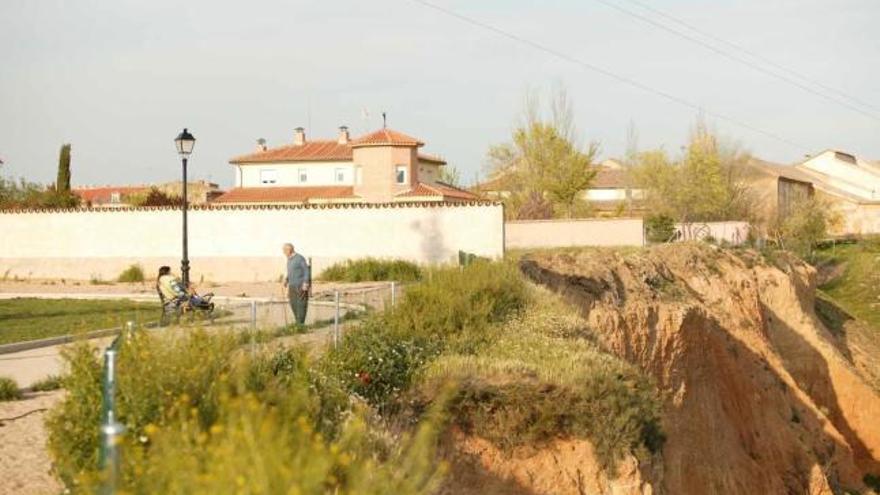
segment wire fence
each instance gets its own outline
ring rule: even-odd
[[[407,287],[394,282],[366,287],[355,287],[326,290],[309,295],[305,323],[297,326],[289,299],[280,297],[265,299],[254,299],[247,301],[231,301],[217,305],[213,325],[240,330],[268,331],[276,330],[279,335],[300,334],[328,334],[334,342],[338,342],[344,332],[356,324],[357,320],[368,313],[384,311],[393,305]]]

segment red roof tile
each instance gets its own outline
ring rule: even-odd
[[[352,149],[350,144],[340,144],[335,140],[321,140],[319,141],[307,141],[301,145],[287,145],[236,157],[230,160],[230,163],[251,163],[297,161],[352,161]]]
[[[435,197],[439,200],[475,200],[480,198],[472,193],[444,183],[434,183],[430,184],[424,183],[418,183],[415,187],[396,196],[399,197]]]
[[[352,186],[315,186],[311,187],[263,187],[235,188],[230,190],[215,200],[214,203],[298,203],[313,200],[351,199],[358,198],[354,195]]]
[[[352,147],[365,146],[385,145],[402,146],[422,146],[425,144],[416,138],[388,128],[384,128],[355,139],[352,143]]]

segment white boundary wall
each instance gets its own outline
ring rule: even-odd
[[[401,258],[420,263],[443,263],[455,260],[459,250],[490,258],[502,257],[504,251],[503,208],[499,203],[484,203],[323,205],[264,207],[225,206],[196,208],[189,212],[189,251],[192,281],[276,281],[285,269],[280,247],[285,242],[293,242],[299,253],[312,258],[315,275],[334,262],[365,257]],[[163,263],[179,272],[181,251],[181,210],[168,208],[142,208],[20,212],[0,212],[0,276],[28,278],[113,279],[131,263],[141,263],[149,279]]]
[[[544,248],[583,246],[644,246],[643,222],[642,218],[608,219],[598,219],[548,220],[526,221],[510,221],[505,224],[505,234],[506,248],[511,249]]]

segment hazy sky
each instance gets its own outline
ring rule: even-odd
[[[294,127],[305,126],[309,137],[333,137],[344,123],[356,133],[381,126],[380,112],[388,111],[389,126],[425,140],[425,151],[441,154],[469,181],[482,170],[487,146],[507,139],[528,89],[565,85],[574,101],[576,122],[583,140],[598,140],[606,157],[622,153],[628,124],[634,122],[641,146],[678,150],[698,112],[636,89],[407,0],[240,1],[166,0],[1,0],[0,5],[0,157],[6,164],[1,173],[43,182],[54,180],[58,148],[65,141],[73,144],[73,184],[136,183],[177,179],[180,167],[171,142],[184,125],[198,138],[191,164],[192,175],[230,185],[234,178],[228,158],[252,150],[256,139],[263,136],[271,146],[291,142]],[[797,143],[796,147],[708,117],[710,124],[760,157],[788,163],[825,148],[838,147],[876,160],[880,155],[880,0],[639,0],[873,106],[874,119],[798,89],[626,15],[597,0],[432,0],[437,4],[681,98]],[[658,22],[664,19],[625,0],[602,0],[620,5]]]

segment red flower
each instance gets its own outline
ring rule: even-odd
[[[365,385],[369,385],[371,383],[372,379],[370,373],[365,371],[361,371],[361,372],[356,373],[356,377],[361,383]]]

